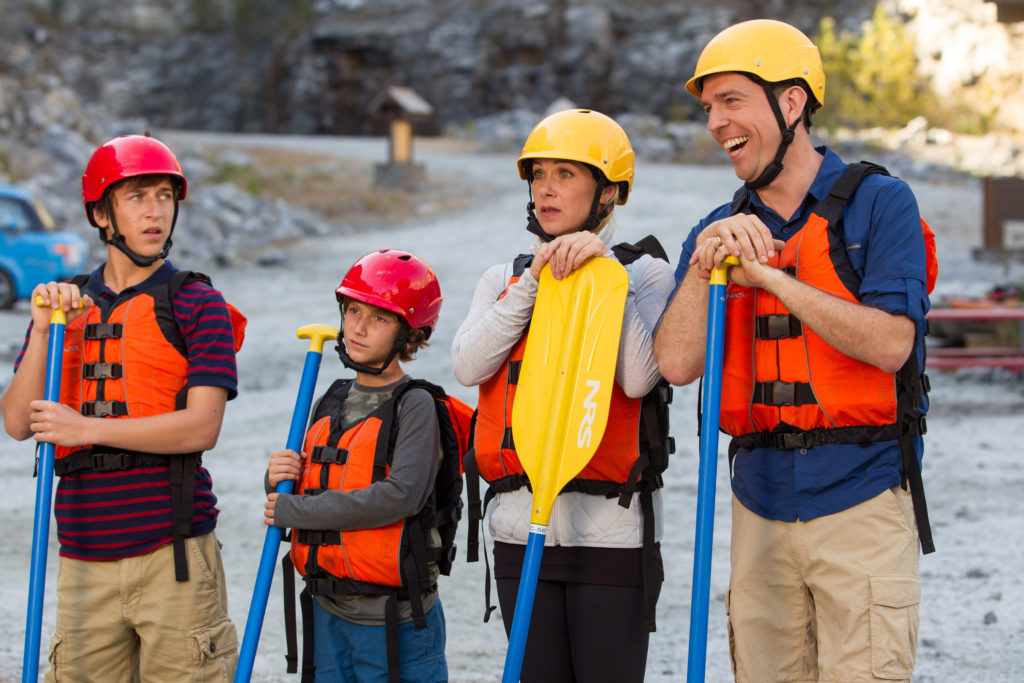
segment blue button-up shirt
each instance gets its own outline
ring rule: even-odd
[[[763,517],[783,521],[807,520],[845,510],[900,483],[901,454],[896,440],[869,444],[831,444],[805,449],[776,450],[771,448],[739,449],[733,464],[732,491],[744,506]],[[866,177],[845,208],[843,228],[846,246],[854,269],[862,279],[860,294],[862,303],[898,315],[906,315],[916,323],[918,363],[923,363],[923,338],[929,301],[926,286],[925,247],[917,202],[908,185],[901,180],[876,174]],[[786,241],[802,229],[817,201],[825,198],[846,167],[838,155],[822,146],[824,160],[801,207],[787,220],[762,203],[755,192],[750,193],[750,207],[777,239]],[[685,276],[698,234],[710,224],[730,215],[730,205],[725,203],[697,224],[684,242],[676,271],[677,285]],[[916,443],[919,459],[923,449],[920,437]],[[851,392],[856,389],[851,377]]]

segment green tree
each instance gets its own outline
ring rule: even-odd
[[[908,34],[903,23],[887,14],[880,3],[875,8],[871,20],[864,23],[862,34],[858,36],[848,31],[837,33],[834,19],[826,17],[821,21],[817,40],[827,78],[826,87],[826,105],[816,117],[817,122],[831,129],[838,126],[859,127],[902,127],[911,119],[924,113],[933,97],[925,81],[918,73],[918,62],[914,50],[914,41]]]

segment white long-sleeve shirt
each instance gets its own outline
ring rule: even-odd
[[[515,284],[507,286],[514,272],[512,263],[494,265],[484,273],[477,287],[467,317],[454,337],[451,354],[453,371],[457,379],[466,386],[478,385],[489,379],[504,365],[512,347],[522,335],[531,317],[539,283],[527,269]],[[626,395],[639,399],[651,390],[660,376],[653,354],[652,332],[674,286],[672,268],[667,262],[645,255],[625,266],[629,280],[615,379]],[[566,491],[556,498],[546,538],[546,545],[582,546],[628,548],[642,546],[643,517],[635,497],[628,510],[618,505],[618,499]],[[489,523],[492,536],[499,541],[526,544],[533,494],[523,487],[516,491],[498,494],[489,507]],[[655,491],[656,539],[661,537],[660,492]],[[614,232],[610,224],[598,234],[608,245]],[[535,254],[542,244],[538,239],[530,249]],[[604,256],[615,258],[609,248]],[[508,295],[498,300],[507,287]]]

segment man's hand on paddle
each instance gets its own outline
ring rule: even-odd
[[[689,261],[690,266],[698,265],[700,277],[709,278],[713,268],[719,267],[728,255],[739,257],[742,268],[730,268],[729,279],[743,286],[760,286],[767,274],[773,268],[770,264],[778,250],[784,247],[784,242],[774,239],[770,231],[759,218],[750,214],[737,214],[710,224],[697,237],[695,249]]]

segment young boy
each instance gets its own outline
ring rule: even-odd
[[[293,529],[291,559],[313,597],[316,681],[380,681],[447,681],[444,614],[437,592],[437,576],[451,564],[437,530],[445,524],[447,498],[443,481],[451,481],[451,428],[443,389],[409,377],[402,368],[427,341],[436,323],[442,300],[436,276],[427,264],[412,254],[394,250],[383,250],[361,257],[348,272],[335,292],[342,312],[342,337],[337,348],[343,364],[357,373],[354,380],[337,380],[320,400],[312,418],[301,455],[289,449],[272,453],[267,475],[266,524]],[[296,494],[270,493],[282,480],[297,480]]]
[[[200,454],[216,445],[226,402],[237,394],[236,349],[229,306],[204,278],[179,271],[166,260],[180,200],[185,198],[187,185],[175,155],[166,145],[148,136],[125,135],[106,142],[93,153],[82,179],[85,212],[107,247],[107,262],[71,283],[40,283],[32,293],[32,322],[11,383],[0,401],[6,430],[15,438],[56,443],[55,473],[59,476],[55,505],[60,550],[56,630],[51,645],[46,680],[132,681],[133,672],[144,681],[230,681],[237,656],[237,634],[227,612],[225,580],[215,529],[218,513],[210,475],[200,464]],[[50,311],[59,301],[67,316],[60,404],[43,400]]]

